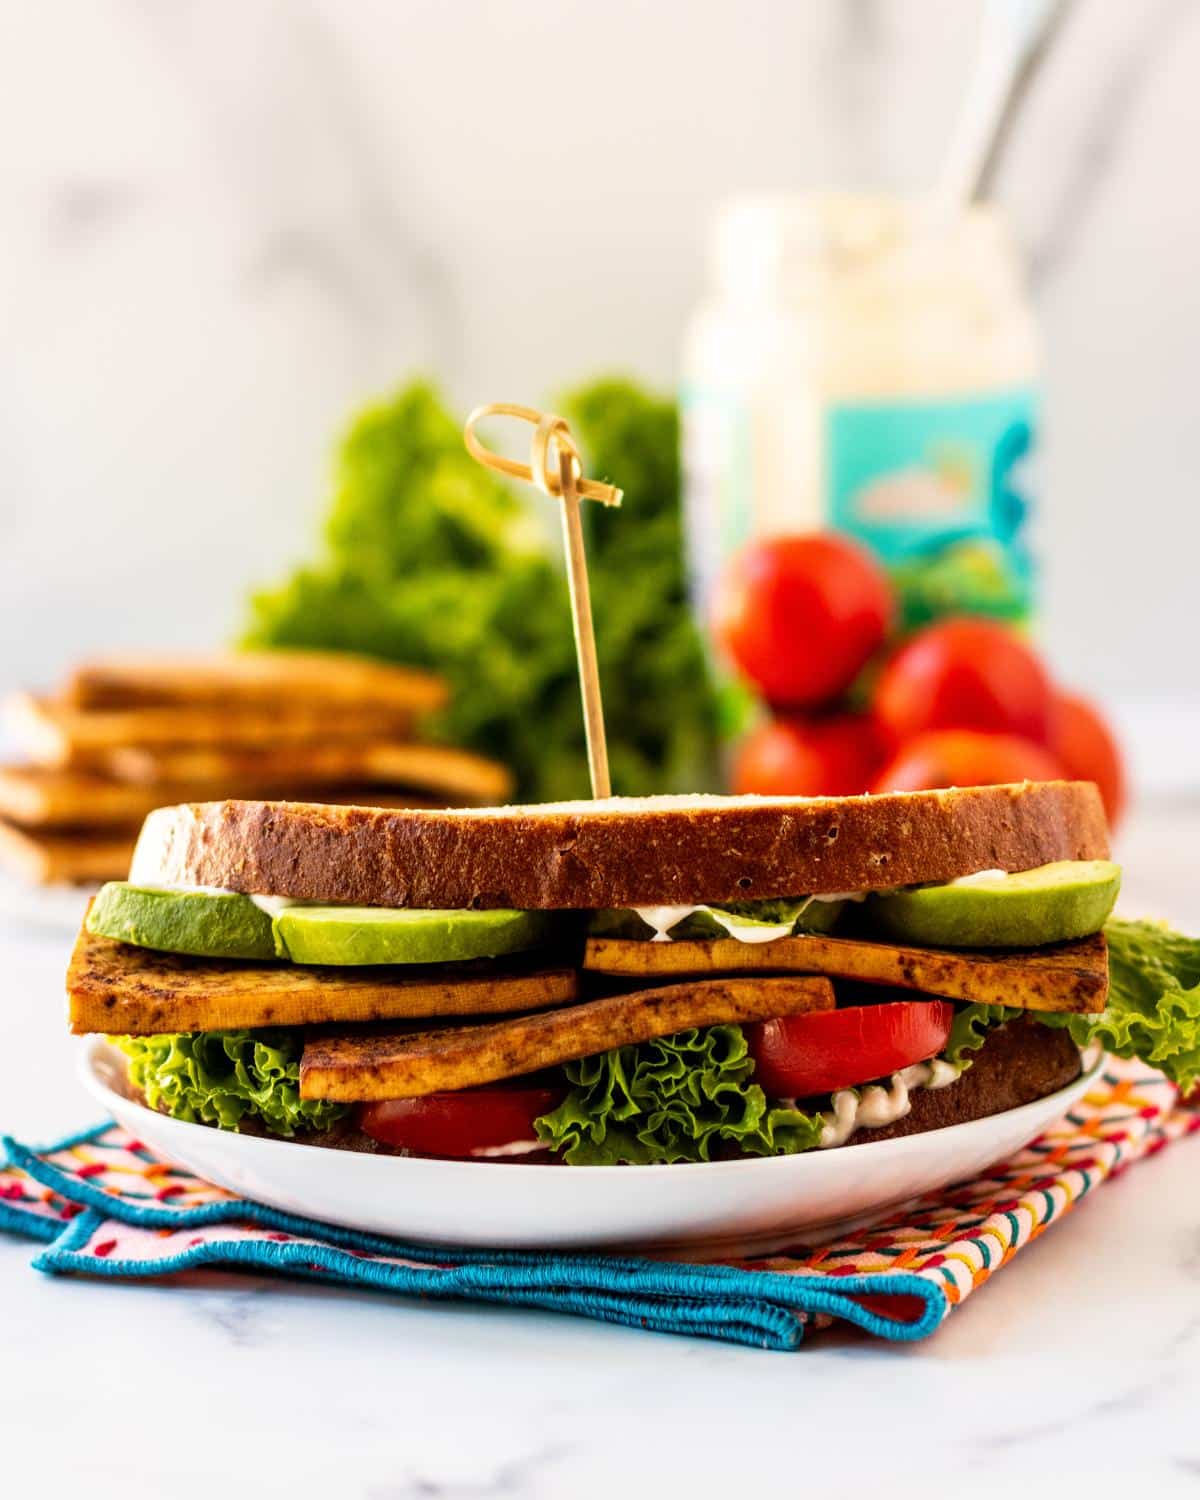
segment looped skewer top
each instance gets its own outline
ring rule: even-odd
[[[563,493],[560,469],[561,455],[565,452],[570,457],[576,495],[609,506],[620,506],[623,492],[615,486],[582,477],[582,464],[579,451],[565,419],[553,413],[545,413],[520,405],[505,403],[492,403],[476,407],[468,417],[464,430],[464,441],[469,453],[479,463],[493,470],[535,485],[550,497],[559,498]],[[510,416],[529,423],[535,428],[531,442],[531,462],[527,465],[495,453],[482,443],[474,429],[480,421],[491,416]]]
[[[581,456],[564,418],[515,404],[495,403],[476,407],[465,424],[464,441],[470,456],[489,469],[536,485],[545,494],[560,501],[570,597],[580,681],[591,784],[594,798],[608,798],[611,790],[581,515],[581,499],[590,499],[607,506],[619,506],[623,494],[617,487],[583,478]],[[504,457],[483,446],[475,431],[476,423],[489,416],[509,416],[530,423],[534,428],[528,465]]]

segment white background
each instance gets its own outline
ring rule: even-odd
[[[434,368],[455,400],[547,398],[562,382],[611,368],[672,385],[683,324],[703,285],[706,230],[716,201],[737,190],[839,186],[920,188],[933,176],[970,64],[978,10],[960,0],[658,0],[453,0],[78,0],[0,0],[0,683],[51,678],[72,656],[104,644],[209,644],[237,629],[245,589],[313,550],[334,433],[356,404],[418,368]],[[1048,350],[1049,418],[1044,536],[1049,562],[1044,630],[1059,674],[1139,714],[1140,742],[1192,765],[1171,712],[1200,707],[1197,655],[1196,348],[1200,325],[1200,195],[1195,190],[1200,119],[1200,7],[1193,0],[1081,1],[1021,128],[999,188],[1027,254]]]

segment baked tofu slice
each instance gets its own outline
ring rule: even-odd
[[[449,965],[355,969],[209,960],[154,952],[89,933],[85,927],[77,939],[67,975],[70,1027],[73,1033],[141,1034],[502,1014],[564,1004],[578,995],[577,972],[568,968],[532,971],[493,963],[487,969]]]
[[[1102,933],[1092,937],[1033,950],[989,952],[940,950],[853,939],[800,935],[755,945],[731,940],[660,942],[595,938],[587,941],[583,968],[599,973],[627,978],[659,979],[713,974],[814,973],[919,991],[954,1000],[999,1004],[1032,1010],[1087,1013],[1103,1011],[1108,989],[1107,945]]]
[[[412,1097],[467,1088],[525,1074],[618,1047],[721,1023],[742,1023],[835,1008],[833,989],[827,978],[705,979],[607,997],[541,1014],[512,1017],[502,1022],[409,1033],[347,1033],[319,1035],[306,1040],[300,1071],[300,1094],[305,1098],[353,1101]]]

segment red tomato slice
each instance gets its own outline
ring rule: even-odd
[[[805,1098],[864,1083],[936,1056],[946,1046],[954,1016],[954,1007],[941,999],[882,1003],[774,1019],[745,1028],[755,1064],[755,1078],[769,1098]]]
[[[364,1133],[383,1144],[427,1156],[461,1159],[491,1149],[535,1140],[534,1119],[556,1108],[563,1098],[561,1089],[496,1085],[454,1092],[441,1092],[417,1098],[373,1102],[359,1106],[358,1126]]]

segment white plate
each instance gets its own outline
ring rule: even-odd
[[[1023,1147],[1064,1114],[1096,1078],[1099,1061],[1066,1088],[1033,1103],[976,1121],[897,1139],[779,1157],[670,1166],[588,1167],[449,1161],[357,1153],[229,1132],[172,1119],[126,1098],[111,1086],[123,1077],[124,1057],[99,1036],[86,1042],[81,1059],[81,1080],[101,1106],[156,1151],[229,1190],[294,1214],[405,1240],[500,1248],[634,1247],[661,1249],[686,1245],[697,1256],[759,1252],[797,1239],[818,1243],[925,1192],[971,1177]]]

